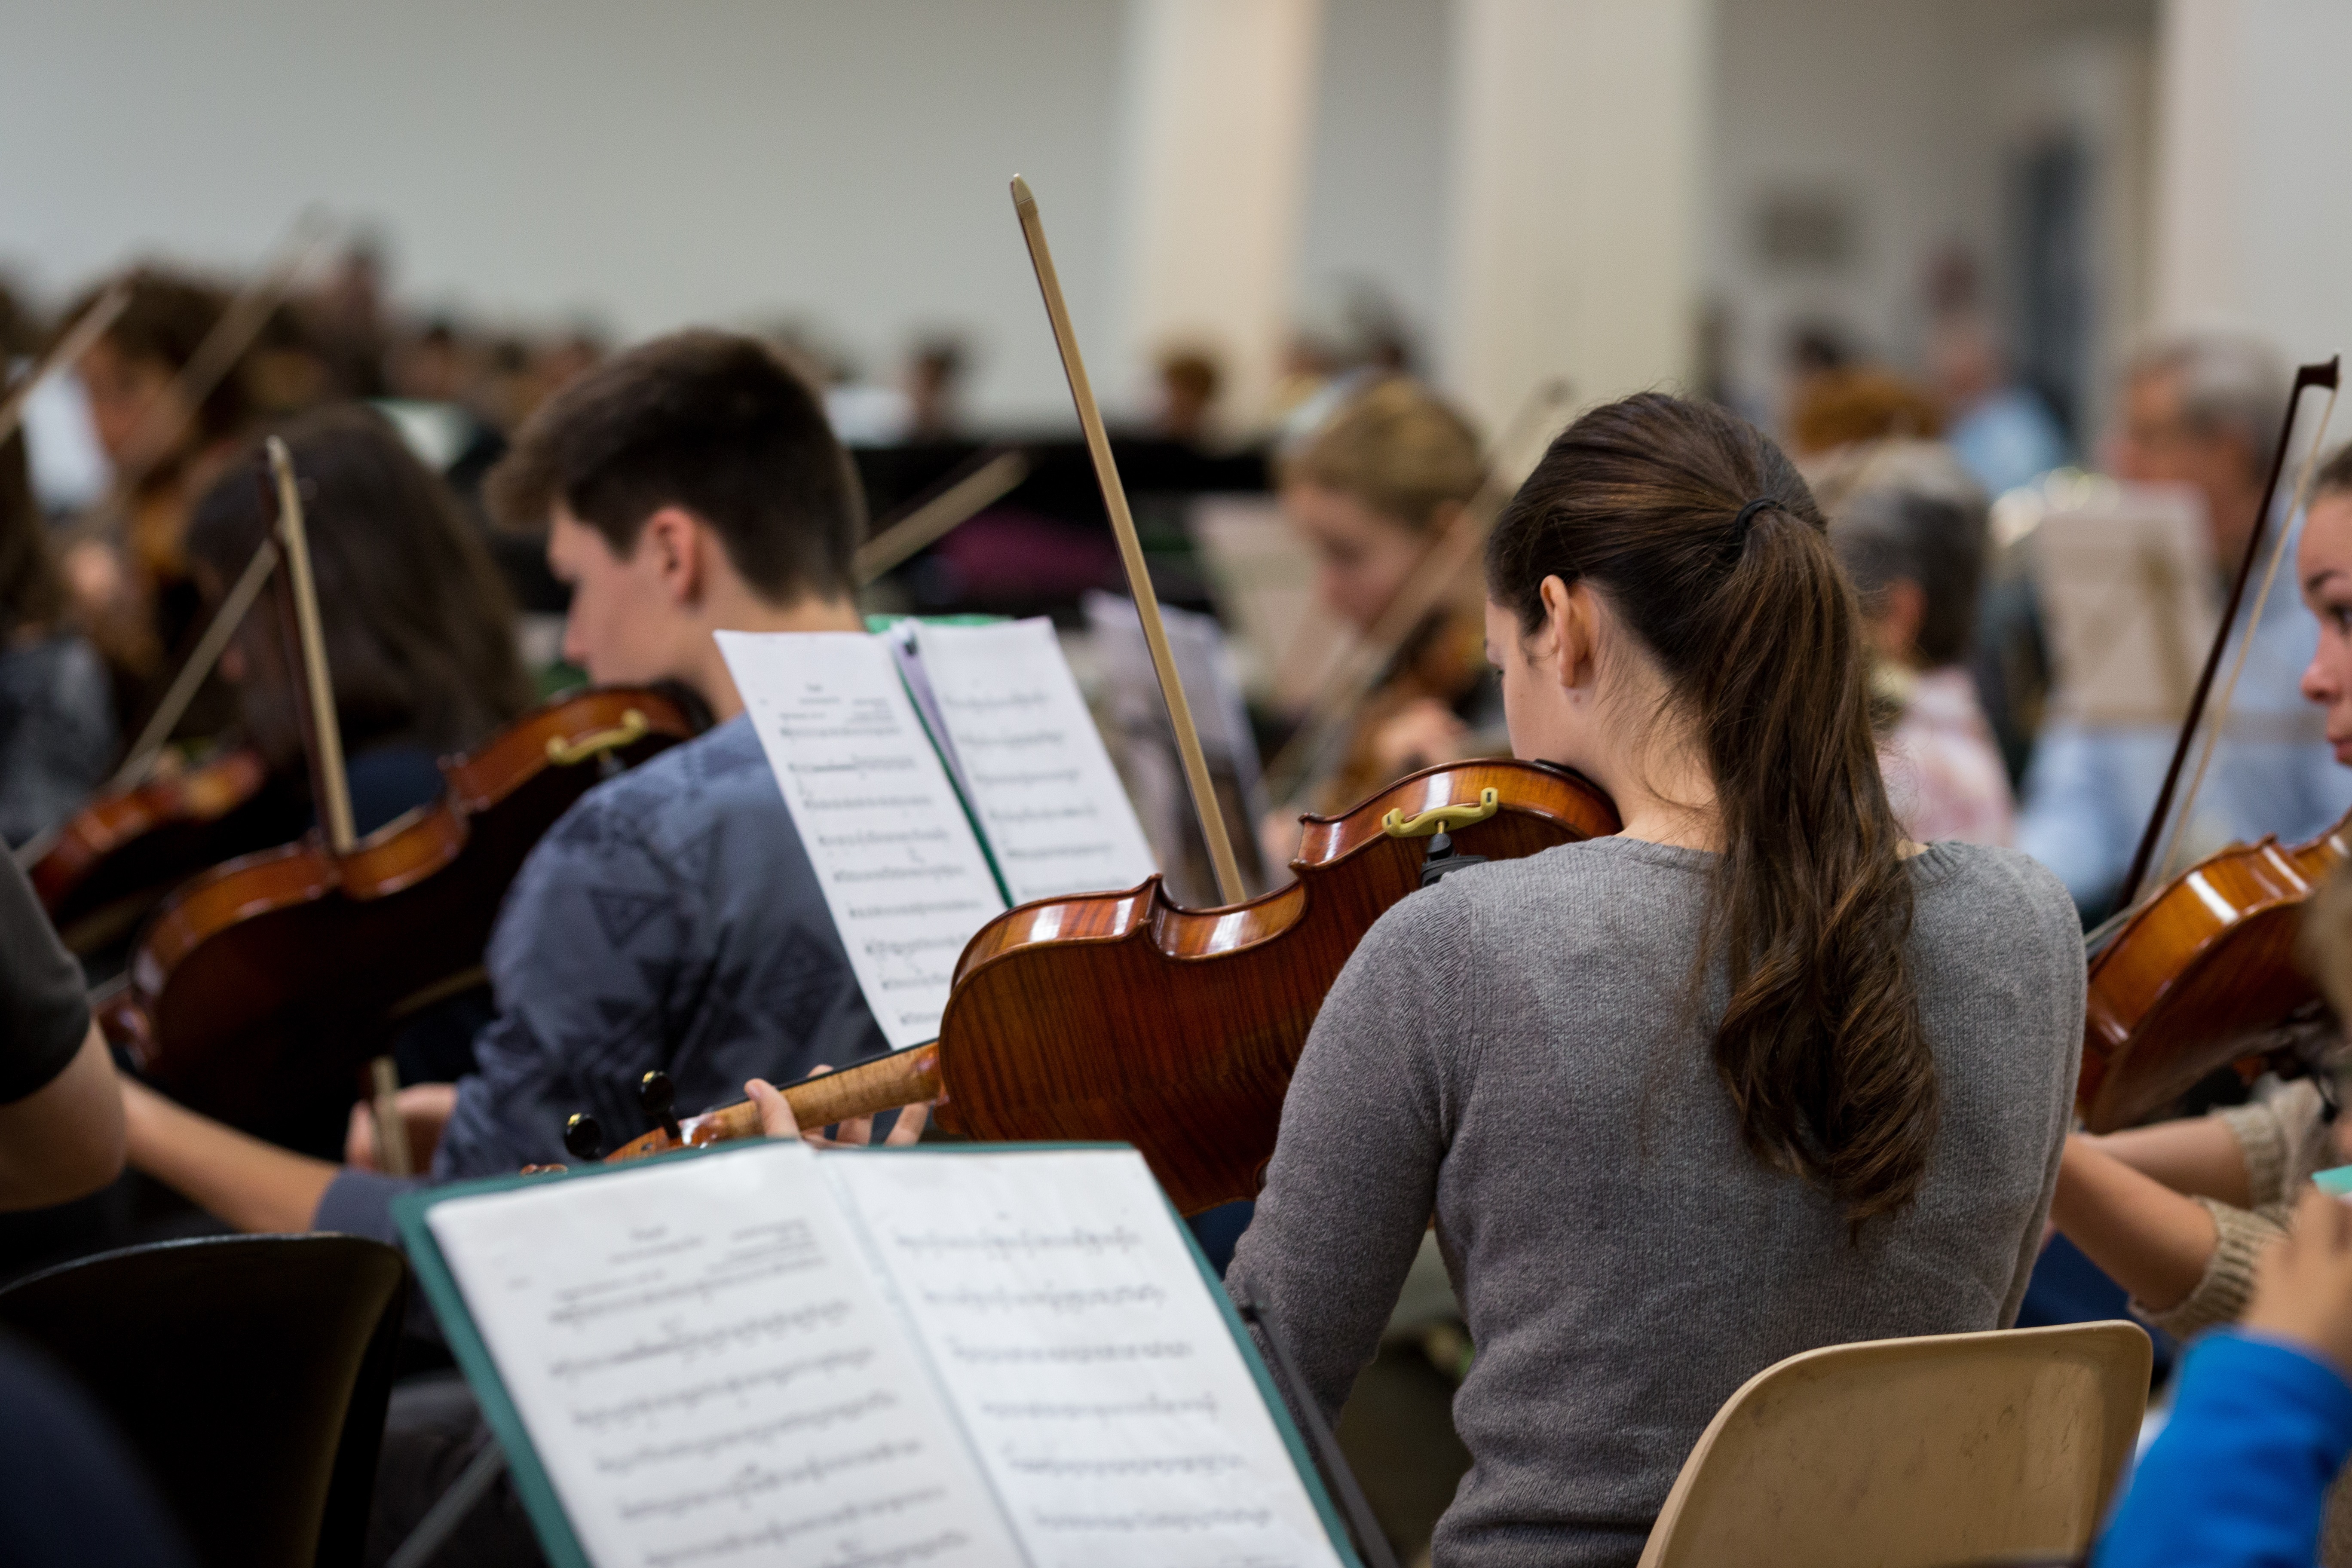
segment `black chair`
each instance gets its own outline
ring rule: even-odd
[[[0,1291],[0,1324],[46,1351],[80,1382],[139,1453],[203,1562],[226,1568],[347,1568],[360,1560],[406,1295],[406,1264],[398,1250],[361,1237],[320,1235],[215,1237],[158,1244],[99,1255],[33,1275]]]

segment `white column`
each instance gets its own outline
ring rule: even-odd
[[[1204,346],[1220,358],[1226,380],[1218,416],[1238,430],[1253,427],[1263,415],[1287,329],[1308,159],[1321,0],[1130,0],[1121,196],[1124,207],[1118,374],[1109,384],[1143,391],[1156,354],[1172,345]]]
[[[1568,376],[1579,404],[1681,381],[1690,371],[1696,333],[1698,216],[1707,115],[1709,0],[1454,0],[1453,140],[1448,214],[1447,313],[1441,355],[1444,379],[1489,432],[1497,433],[1534,389],[1553,376]]]
[[[2341,66],[2352,50],[2352,8],[2338,0],[2165,0],[2160,21],[2155,285],[2156,312],[2161,325],[2226,322],[2253,327],[2297,362],[2352,349],[2352,289],[2345,286],[2346,258],[2352,255],[2352,207],[2333,186],[2342,151],[2352,142],[2352,96],[2344,89]]]

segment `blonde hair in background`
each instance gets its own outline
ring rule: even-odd
[[[1466,503],[1477,490],[1485,472],[1476,434],[1464,418],[1426,387],[1406,376],[1388,376],[1376,382],[1349,400],[1282,457],[1279,466],[1283,483],[1313,485],[1351,497],[1370,510],[1421,532],[1433,528],[1441,506]]]

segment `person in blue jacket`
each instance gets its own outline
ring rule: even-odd
[[[2239,1324],[2198,1342],[2186,1360],[2171,1418],[2143,1460],[2093,1558],[2094,1568],[2306,1568],[2316,1563],[2326,1490],[2352,1448],[2352,1207],[2313,1186],[2298,1205],[2293,1227],[2263,1255],[2254,1299]]]

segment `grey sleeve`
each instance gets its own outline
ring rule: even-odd
[[[1359,1371],[1373,1355],[1431,1215],[1454,1110],[1447,1081],[1475,1026],[1460,955],[1474,951],[1465,938],[1466,899],[1450,886],[1411,896],[1381,919],[1349,958],[1318,1016],[1286,1097],[1276,1146],[1252,1223],[1237,1247],[1226,1287],[1237,1302],[1254,1297],[1269,1307],[1325,1417],[1335,1417]]]

